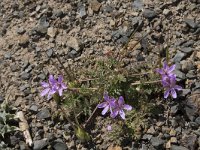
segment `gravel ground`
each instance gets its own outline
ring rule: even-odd
[[[26,150],[31,149],[35,150],[50,149],[61,150],[70,149],[100,149],[119,150],[124,149],[159,150],[163,149],[182,150],[200,150],[200,117],[199,113],[200,105],[200,17],[200,0],[133,0],[48,0],[40,0],[36,1],[32,0],[17,1],[9,0],[0,0],[0,77],[1,81],[0,86],[0,103],[10,95],[9,99],[12,105],[19,111],[23,111],[29,123],[31,135],[33,139],[33,147],[29,148],[26,144],[22,133],[18,131],[8,137],[9,145],[10,149],[15,149]],[[128,45],[128,53],[123,57],[124,67],[132,68],[140,64],[149,63],[155,64],[159,54],[163,57],[165,53],[159,50],[169,45],[169,50],[171,61],[176,64],[176,71],[177,77],[184,88],[179,99],[169,103],[170,109],[161,103],[165,113],[150,118],[150,125],[147,131],[141,137],[137,145],[134,140],[127,144],[123,144],[118,147],[113,147],[113,142],[105,137],[105,126],[101,116],[97,118],[97,127],[93,132],[97,135],[94,141],[96,145],[88,147],[78,142],[73,135],[69,135],[63,136],[63,131],[72,130],[69,124],[65,123],[58,123],[50,118],[54,113],[51,109],[50,103],[39,96],[40,88],[40,82],[45,80],[48,73],[57,74],[56,70],[49,58],[56,62],[53,51],[57,53],[65,66],[71,65],[78,66],[82,66],[82,60],[88,56],[100,57],[108,52],[119,53],[125,43],[127,43],[133,32],[136,28],[138,29],[134,36]],[[130,48],[144,35],[151,31],[134,49]]]

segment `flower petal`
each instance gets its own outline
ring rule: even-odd
[[[104,92],[104,95],[103,96],[105,101],[109,101],[110,97],[109,99],[108,92]]]
[[[164,98],[167,98],[169,95],[170,90],[169,89],[165,91],[164,94]]]
[[[182,87],[177,85],[175,85],[174,88],[175,89],[179,91],[182,90]]]
[[[175,70],[176,65],[174,64],[175,65],[170,66],[168,70],[168,72],[171,72]]]
[[[112,126],[110,125],[108,125],[107,128],[108,131],[111,131],[112,130]]]
[[[52,96],[52,94],[48,93],[47,100],[50,100]]]
[[[123,105],[123,109],[128,110],[132,110],[132,106],[125,104]]]
[[[61,87],[58,91],[60,97],[61,95],[62,97],[63,90]]]
[[[43,96],[45,96],[50,90],[50,88],[47,88],[43,90],[40,95]]]
[[[174,88],[171,89],[171,94],[173,98],[177,98],[177,94]]]
[[[58,80],[59,83],[62,83],[63,79],[63,76],[61,75],[59,75]]]
[[[107,102],[103,102],[103,103],[97,105],[98,108],[103,108],[107,106],[109,104]]]
[[[166,61],[165,61],[163,65],[164,70],[167,70],[168,69],[168,65]]]
[[[114,110],[110,115],[113,119],[114,118],[118,115],[119,111],[118,110]]]
[[[49,94],[52,95],[56,93],[57,91],[53,89],[50,89]]]
[[[120,115],[122,119],[125,119],[125,114],[123,110],[120,110],[119,112],[119,116]]]
[[[164,75],[164,73],[163,69],[158,69],[157,67],[156,72],[162,75],[163,73]]]
[[[67,89],[67,86],[63,83],[61,83],[61,87],[64,89]]]
[[[57,81],[55,80],[53,75],[49,75],[49,83],[53,85],[56,84]]]
[[[46,82],[41,82],[41,86],[45,88],[50,86],[49,85],[47,82]]]
[[[123,106],[124,102],[124,99],[121,95],[118,100],[119,107]]]
[[[102,114],[103,115],[105,115],[109,109],[109,106],[107,106],[103,109]]]

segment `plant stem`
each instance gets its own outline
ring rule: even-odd
[[[88,125],[96,112],[98,107],[96,107],[93,111],[92,113],[86,122],[85,122],[84,126],[85,128],[87,124]]]
[[[74,124],[71,120],[67,115],[65,111],[62,107],[62,106],[59,105],[59,107],[61,110],[65,115],[65,117],[67,120],[71,125],[74,130],[75,132],[76,130],[76,126],[78,125],[74,125]]]
[[[157,83],[161,82],[161,80],[157,80],[155,81],[151,81],[140,83],[133,83],[130,85],[135,85],[146,84],[150,84]]]

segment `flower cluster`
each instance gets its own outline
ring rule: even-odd
[[[102,112],[102,115],[104,115],[109,111],[110,111],[110,115],[113,119],[114,118],[119,115],[121,115],[119,116],[123,119],[125,119],[125,114],[124,110],[132,110],[132,106],[125,104],[124,99],[121,95],[117,101],[115,98],[111,97],[109,97],[107,92],[105,92],[104,95],[104,102],[100,104],[97,105],[98,108],[104,108]]]
[[[42,92],[41,91],[41,96],[43,96],[47,95],[47,99],[49,100],[52,96],[53,94],[58,93],[60,97],[61,95],[62,97],[63,90],[67,89],[67,87],[63,82],[63,76],[61,75],[58,76],[58,80],[57,80],[52,76],[54,75],[49,75],[49,77],[48,82],[41,82],[42,87],[44,88]]]
[[[177,95],[176,90],[180,90],[183,88],[180,86],[176,85],[176,76],[177,75],[173,74],[173,72],[175,69],[175,65],[169,66],[168,67],[167,62],[164,62],[163,66],[164,67],[160,69],[156,69],[156,73],[157,71],[161,76],[162,80],[161,82],[163,86],[166,90],[164,93],[164,98],[167,98],[169,95],[170,93],[173,98],[177,98]]]

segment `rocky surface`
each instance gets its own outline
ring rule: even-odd
[[[61,124],[54,121],[51,117],[55,112],[51,111],[51,107],[48,101],[40,97],[40,82],[44,80],[49,72],[56,75],[57,71],[50,61],[48,57],[57,62],[53,55],[53,50],[57,53],[66,67],[68,64],[81,65],[80,59],[89,55],[98,57],[108,52],[119,53],[122,48],[128,41],[133,31],[138,28],[133,40],[129,41],[129,53],[123,60],[126,68],[132,68],[138,62],[142,62],[155,64],[159,56],[164,56],[165,54],[159,47],[169,46],[169,54],[172,62],[176,63],[176,68],[175,72],[180,83],[185,89],[180,93],[180,98],[169,102],[170,109],[165,106],[163,101],[164,113],[152,118],[150,125],[146,132],[141,136],[139,144],[135,144],[134,141],[116,148],[117,149],[150,149],[195,150],[200,149],[200,118],[199,114],[200,92],[200,0],[183,1],[177,0],[170,0],[165,2],[158,0],[136,0],[132,1],[122,0],[55,0],[21,1],[17,1],[7,0],[0,3],[0,78],[0,103],[2,103],[10,92],[10,99],[13,106],[24,112],[29,124],[32,138],[34,143],[32,149],[36,150],[49,149],[61,150],[72,149],[79,149],[83,150],[89,148],[77,142],[72,133],[64,136],[63,131],[72,131],[70,125],[66,123]],[[102,136],[106,133],[101,127],[98,131],[93,131],[97,138],[94,139],[95,145],[90,149],[115,149],[111,145],[113,141],[110,142]],[[21,139],[17,132],[10,137],[9,149],[18,149],[23,150],[28,149],[22,137]],[[147,36],[133,49],[130,47],[143,35],[151,30],[153,31]],[[100,118],[98,123],[104,126]]]

